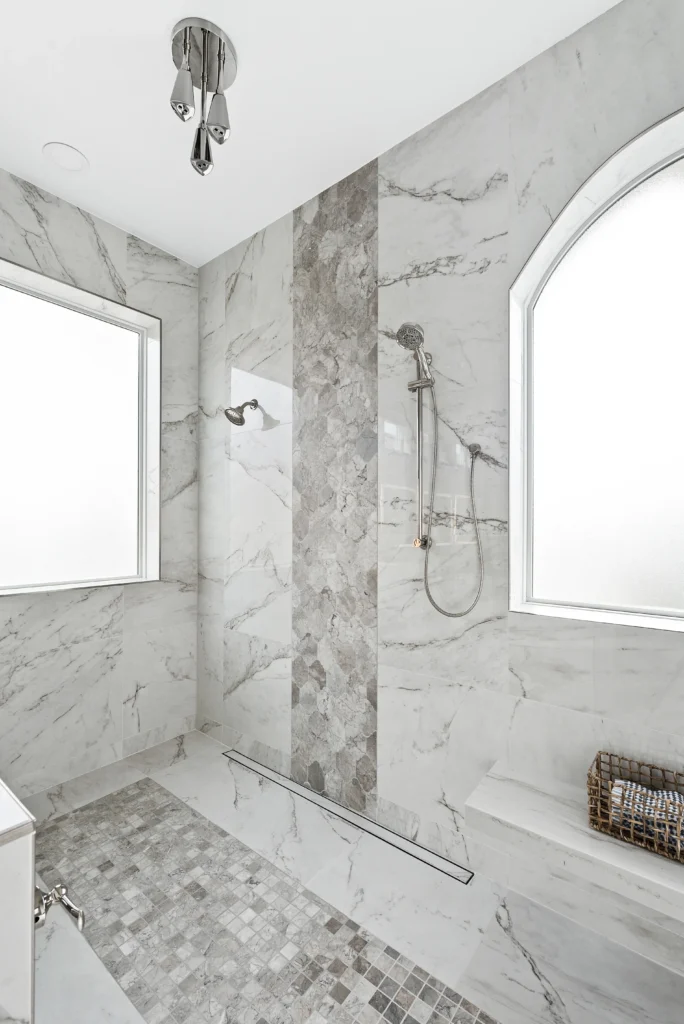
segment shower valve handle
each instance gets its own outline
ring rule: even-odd
[[[60,903],[75,920],[78,930],[82,932],[85,924],[85,912],[76,906],[69,897],[67,886],[59,882],[49,893],[43,892],[39,887],[35,886],[34,917],[35,927],[40,927],[44,924],[49,908],[55,904]]]

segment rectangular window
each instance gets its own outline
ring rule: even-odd
[[[160,320],[0,260],[0,594],[49,590],[159,579],[160,339]]]

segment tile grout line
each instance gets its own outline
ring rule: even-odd
[[[466,887],[474,879],[474,872],[452,862],[387,828],[353,811],[294,782],[287,777],[264,766],[235,750],[225,750],[221,755],[258,775],[289,791],[378,839],[411,857],[444,874]]]

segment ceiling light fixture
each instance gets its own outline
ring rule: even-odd
[[[205,176],[213,169],[211,138],[221,146],[230,135],[230,124],[224,91],[234,82],[237,72],[237,61],[235,51],[228,36],[213,23],[199,18],[187,18],[177,24],[172,33],[172,56],[178,72],[171,96],[171,107],[181,120],[188,121],[195,113],[194,88],[198,88],[201,94],[200,111],[200,123],[195,132],[191,154],[191,164],[200,175]],[[207,115],[207,92],[214,93]]]
[[[86,170],[89,166],[89,162],[83,153],[71,146],[61,142],[56,141],[46,143],[42,149],[44,156],[62,169],[73,172],[78,172]]]

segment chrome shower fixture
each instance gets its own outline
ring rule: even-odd
[[[191,154],[191,164],[200,175],[205,176],[213,169],[211,138],[221,146],[230,135],[230,124],[224,91],[234,82],[237,72],[237,58],[231,42],[227,35],[212,22],[199,18],[187,18],[176,24],[172,34],[172,57],[178,71],[171,97],[171,107],[182,121],[189,121],[195,113],[194,88],[200,89],[200,122],[195,132]],[[213,94],[207,114],[207,93]]]
[[[421,388],[434,386],[434,378],[430,369],[431,355],[424,350],[424,333],[422,327],[417,324],[408,322],[401,325],[397,331],[396,338],[401,347],[414,353],[418,369],[418,378],[409,384],[409,390],[414,391]]]
[[[482,454],[481,444],[471,443],[466,447],[470,457],[469,489],[479,568],[479,581],[475,596],[467,607],[461,610],[450,611],[442,607],[433,597],[429,576],[429,560],[432,543],[432,533],[435,511],[436,483],[438,460],[439,419],[434,378],[430,366],[432,358],[424,349],[424,331],[420,325],[413,323],[403,323],[394,336],[401,347],[413,353],[418,367],[418,377],[407,385],[409,392],[416,394],[417,517],[417,532],[412,546],[424,552],[423,584],[427,599],[436,611],[449,618],[462,618],[471,612],[479,601],[483,589],[485,572],[484,559],[475,499],[475,462]],[[427,515],[424,508],[423,455],[424,442],[423,395],[425,388],[430,393],[433,415],[432,466],[430,480]]]
[[[195,109],[194,100],[194,91],[189,64],[190,50],[190,29],[186,28],[183,33],[183,54],[181,66],[178,71],[170,102],[172,108],[179,118],[184,122],[193,117]]]
[[[218,73],[216,90],[211,101],[207,123],[208,129],[214,139],[219,145],[223,144],[230,134],[230,125],[226,100],[224,93],[225,43],[220,40],[218,54]]]
[[[254,399],[245,402],[241,405],[236,407],[230,407],[224,410],[225,415],[230,422],[235,425],[240,426],[245,424],[244,410],[248,407],[255,411],[258,407],[258,401]]]

